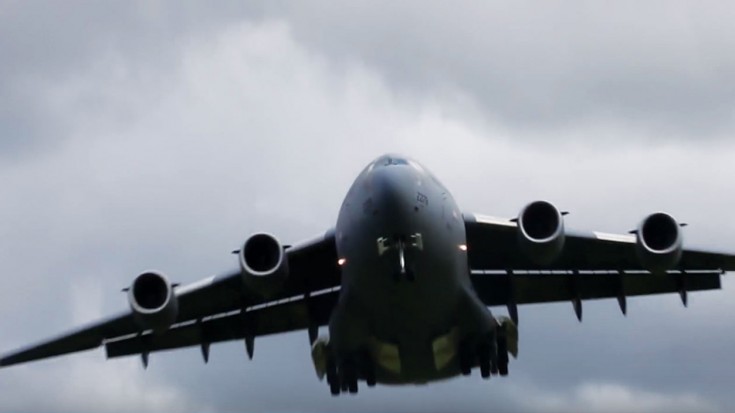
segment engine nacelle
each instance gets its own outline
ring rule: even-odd
[[[136,277],[128,291],[128,300],[135,319],[141,329],[151,329],[157,332],[165,331],[175,322],[178,316],[178,302],[172,285],[164,275],[153,271],[147,271]]]
[[[636,247],[639,259],[643,267],[648,270],[654,272],[664,271],[675,268],[679,262],[682,254],[682,235],[679,223],[671,216],[662,212],[657,212],[646,217],[640,224],[636,232],[637,236]]]
[[[280,289],[288,277],[288,262],[284,249],[277,239],[270,234],[258,233],[249,237],[245,242],[239,253],[239,260],[244,283],[248,288],[265,297],[272,295]]]
[[[563,216],[554,205],[546,201],[535,201],[525,206],[521,211],[517,219],[518,237],[521,247],[532,261],[539,265],[549,264],[557,258],[563,249],[565,238]]]

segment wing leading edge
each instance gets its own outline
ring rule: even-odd
[[[1,367],[92,349],[106,344],[109,358],[129,353],[136,344],[141,354],[162,349],[187,346],[233,339],[247,338],[251,341],[256,336],[303,329],[308,328],[312,336],[317,327],[324,324],[328,318],[339,290],[340,276],[333,230],[286,249],[290,269],[289,276],[282,289],[275,295],[266,299],[246,289],[239,270],[208,278],[177,288],[175,292],[179,303],[179,314],[173,326],[160,335],[141,329],[130,311],[90,324],[52,339],[3,355],[0,359]],[[240,324],[241,332],[234,332],[238,318],[251,324]],[[152,347],[141,346],[140,343],[150,343]],[[194,333],[195,328],[199,328],[200,332]]]

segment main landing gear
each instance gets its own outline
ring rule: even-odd
[[[338,358],[335,354],[327,338],[320,338],[312,345],[312,357],[317,375],[320,380],[326,377],[332,396],[337,396],[343,393],[357,394],[358,390],[358,382],[363,379],[370,388],[376,385],[376,374],[374,364],[367,351],[357,352],[347,357]]]
[[[494,375],[507,376],[509,361],[508,330],[501,324],[494,332],[478,338],[467,338],[460,343],[459,354],[459,361],[461,373],[466,376],[470,375],[471,371],[474,366],[479,366],[481,377],[487,379]]]
[[[375,386],[376,380],[375,369],[367,353],[359,353],[355,355],[338,361],[333,355],[329,355],[327,361],[326,377],[329,385],[331,394],[335,396],[345,393],[356,394],[358,391],[358,380],[363,379],[369,387]]]

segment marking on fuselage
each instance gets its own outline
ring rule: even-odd
[[[429,201],[427,196],[424,194],[420,192],[417,192],[416,201],[426,206],[428,206]]]
[[[499,225],[511,227],[517,227],[516,223],[512,222],[506,218],[501,218],[487,215],[475,214],[475,218],[476,222],[484,224]]]
[[[632,235],[616,234],[600,232],[593,232],[593,233],[597,239],[601,240],[617,242],[634,243],[636,242],[636,236]]]
[[[457,347],[459,332],[457,327],[454,327],[450,332],[433,340],[432,344],[432,348],[434,360],[434,367],[438,372],[448,365],[451,360],[457,355]]]

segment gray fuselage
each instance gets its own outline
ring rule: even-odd
[[[467,336],[483,333],[494,327],[495,321],[473,292],[469,277],[464,220],[450,193],[432,174],[413,160],[387,155],[369,164],[359,175],[349,190],[340,211],[336,228],[337,251],[342,265],[342,282],[340,300],[330,322],[330,339],[337,357],[363,352],[370,354],[376,366],[377,381],[384,383],[418,383],[450,377],[460,373],[456,355],[458,341]],[[390,359],[391,349],[398,352],[398,366],[388,367],[384,359]]]

